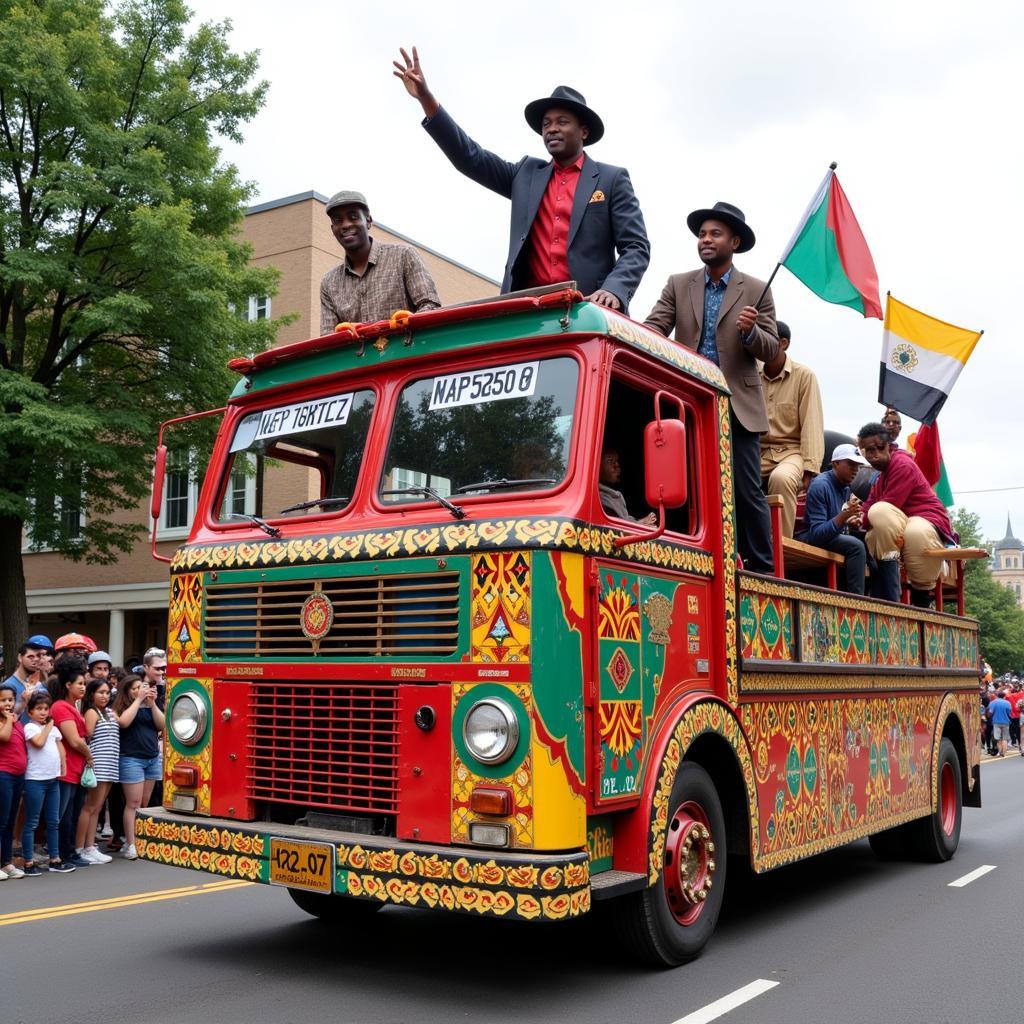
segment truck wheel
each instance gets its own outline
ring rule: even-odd
[[[717,793],[709,774],[698,764],[683,762],[679,767],[670,798],[666,841],[659,880],[653,887],[619,898],[616,909],[623,938],[642,959],[658,966],[675,966],[693,959],[699,954],[713,933],[723,901],[727,859],[725,821]]]
[[[938,808],[926,817],[910,823],[910,841],[914,854],[922,860],[937,862],[944,862],[952,858],[958,846],[962,821],[962,779],[961,766],[954,745],[950,739],[942,738],[937,768]]]
[[[318,893],[289,887],[288,892],[295,904],[305,912],[325,922],[332,923],[346,923],[361,920],[377,912],[383,906],[381,902],[329,894]]]

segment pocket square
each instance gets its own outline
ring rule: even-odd
[[[596,190],[592,195],[588,203],[596,203],[605,201],[605,194],[600,190]]]

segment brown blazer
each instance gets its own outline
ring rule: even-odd
[[[764,282],[743,273],[734,265],[720,311],[716,335],[721,369],[732,393],[732,407],[739,422],[750,431],[762,433],[768,430],[768,420],[757,360],[768,361],[777,354],[779,341],[772,295],[770,289],[761,304],[752,342],[748,346],[743,344],[736,326],[736,317],[742,307],[755,304],[765,287]],[[667,336],[674,330],[676,340],[694,350],[698,348],[702,327],[704,304],[705,271],[703,267],[698,270],[670,276],[661,296],[643,323]]]

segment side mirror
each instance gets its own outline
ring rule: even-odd
[[[154,463],[151,508],[151,518],[155,520],[159,519],[162,505],[162,495],[166,473],[167,449],[166,445],[161,444],[156,448]]]
[[[687,500],[686,430],[683,419],[663,419],[659,418],[646,425],[644,433],[645,495],[648,506],[657,509],[661,504],[668,508],[677,508],[685,504]]]

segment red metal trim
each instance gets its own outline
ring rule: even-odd
[[[493,318],[533,310],[571,305],[584,300],[582,293],[571,288],[545,295],[511,298],[490,303],[434,309],[412,314],[395,323],[389,320],[347,326],[345,331],[269,349],[246,361],[232,360],[228,367],[243,374],[257,368],[261,369],[300,357],[305,357],[359,341],[363,342],[383,336],[411,333],[416,330]]]

